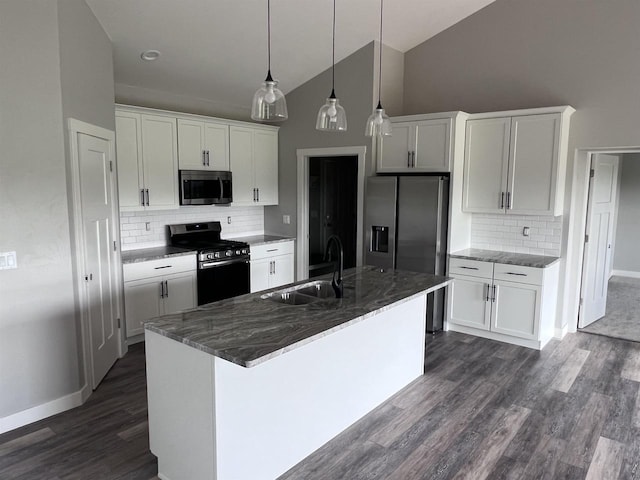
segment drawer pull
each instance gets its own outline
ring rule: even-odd
[[[267,252],[273,252],[278,251],[278,248],[274,248],[276,249],[268,249]]]
[[[459,267],[463,269],[474,270],[479,270],[479,268],[475,267],[461,266]]]
[[[161,269],[170,268],[173,266],[171,265],[166,265],[164,266],[154,267],[154,269]]]
[[[528,275],[523,273],[510,272],[506,272],[507,275],[524,276],[526,277]]]

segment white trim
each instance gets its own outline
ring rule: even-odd
[[[107,140],[109,146],[109,158],[114,167],[113,174],[113,223],[114,240],[118,248],[114,255],[117,303],[121,325],[118,346],[120,358],[128,351],[124,335],[124,323],[123,292],[122,271],[119,212],[117,181],[117,168],[115,154],[115,132],[107,129],[72,118],[68,118],[69,142],[69,168],[71,176],[71,188],[72,202],[70,215],[73,227],[74,254],[73,259],[75,277],[78,297],[76,301],[81,317],[81,327],[82,353],[85,383],[89,386],[93,385],[93,360],[88,348],[91,344],[89,327],[87,323],[87,295],[85,282],[81,279],[85,268],[84,234],[82,228],[82,206],[80,186],[80,170],[77,137],[80,133]],[[88,393],[83,401],[91,394],[91,387]]]
[[[366,146],[354,146],[350,147],[340,147],[297,149],[297,238],[296,281],[308,278],[308,245],[309,227],[308,223],[309,189],[308,181],[310,157],[349,156],[358,156],[358,165],[357,222],[356,245],[356,265],[361,267],[363,255],[363,232],[365,173],[366,163]]]
[[[612,270],[611,274],[611,278],[613,276],[618,276],[632,278],[640,278],[640,272],[635,271],[617,270]]]
[[[538,115],[558,113],[571,115],[575,112],[574,108],[568,105],[564,105],[562,106],[558,106],[515,110],[479,113],[469,114],[468,120],[504,117]]]
[[[575,151],[570,205],[565,267],[564,272],[564,293],[562,299],[562,320],[567,324],[569,333],[576,332],[578,327],[581,284],[583,271],[584,239],[586,224],[590,162],[592,154],[602,153],[619,154],[640,152],[640,146],[629,146],[625,147],[609,147],[576,149]]]
[[[561,340],[565,337],[568,332],[568,324],[565,324],[562,328],[558,328],[556,327],[554,331],[554,338]]]
[[[83,388],[75,392],[40,405],[21,411],[0,419],[0,434],[10,431],[57,414],[82,405],[91,392],[90,388],[86,383]]]

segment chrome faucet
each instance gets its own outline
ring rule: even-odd
[[[324,261],[332,261],[331,248],[335,243],[339,251],[339,258],[336,262],[334,269],[331,285],[335,293],[336,298],[343,298],[343,280],[342,280],[344,264],[344,254],[342,242],[337,235],[331,235],[328,239],[324,257]],[[336,272],[338,276],[336,279]]]

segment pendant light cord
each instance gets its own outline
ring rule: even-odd
[[[381,110],[381,86],[382,80],[381,82],[382,74],[382,52],[383,46],[382,42],[383,22],[383,4],[384,0],[381,0],[380,17],[380,41],[379,50],[380,48],[379,57],[379,83],[378,87],[379,93],[379,100],[377,108]]]
[[[270,62],[271,58],[270,31],[270,0],[267,0],[268,6],[268,68],[269,76],[271,76],[270,73]]]
[[[335,40],[336,18],[336,0],[333,0],[333,16],[332,49],[332,91],[331,96],[335,98]]]

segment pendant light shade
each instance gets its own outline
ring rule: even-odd
[[[383,45],[382,41],[383,11],[383,0],[380,0],[380,30],[379,53],[379,68],[378,91],[378,103],[372,114],[368,117],[365,129],[365,136],[371,137],[388,136],[392,135],[392,126],[389,117],[387,116],[381,103],[382,64],[382,55]]]
[[[267,14],[268,18],[268,71],[267,76],[262,86],[258,89],[254,95],[252,104],[251,117],[253,120],[271,122],[282,121],[288,119],[288,114],[285,96],[278,87],[278,82],[272,79],[270,67],[271,52],[270,43],[270,0],[267,0],[268,8]]]
[[[322,131],[330,131],[334,132],[347,130],[347,122],[345,109],[340,105],[338,100],[335,95],[335,23],[336,13],[335,0],[333,0],[333,26],[332,59],[332,90],[330,95],[326,100],[326,102],[320,109],[317,116],[316,129]]]

